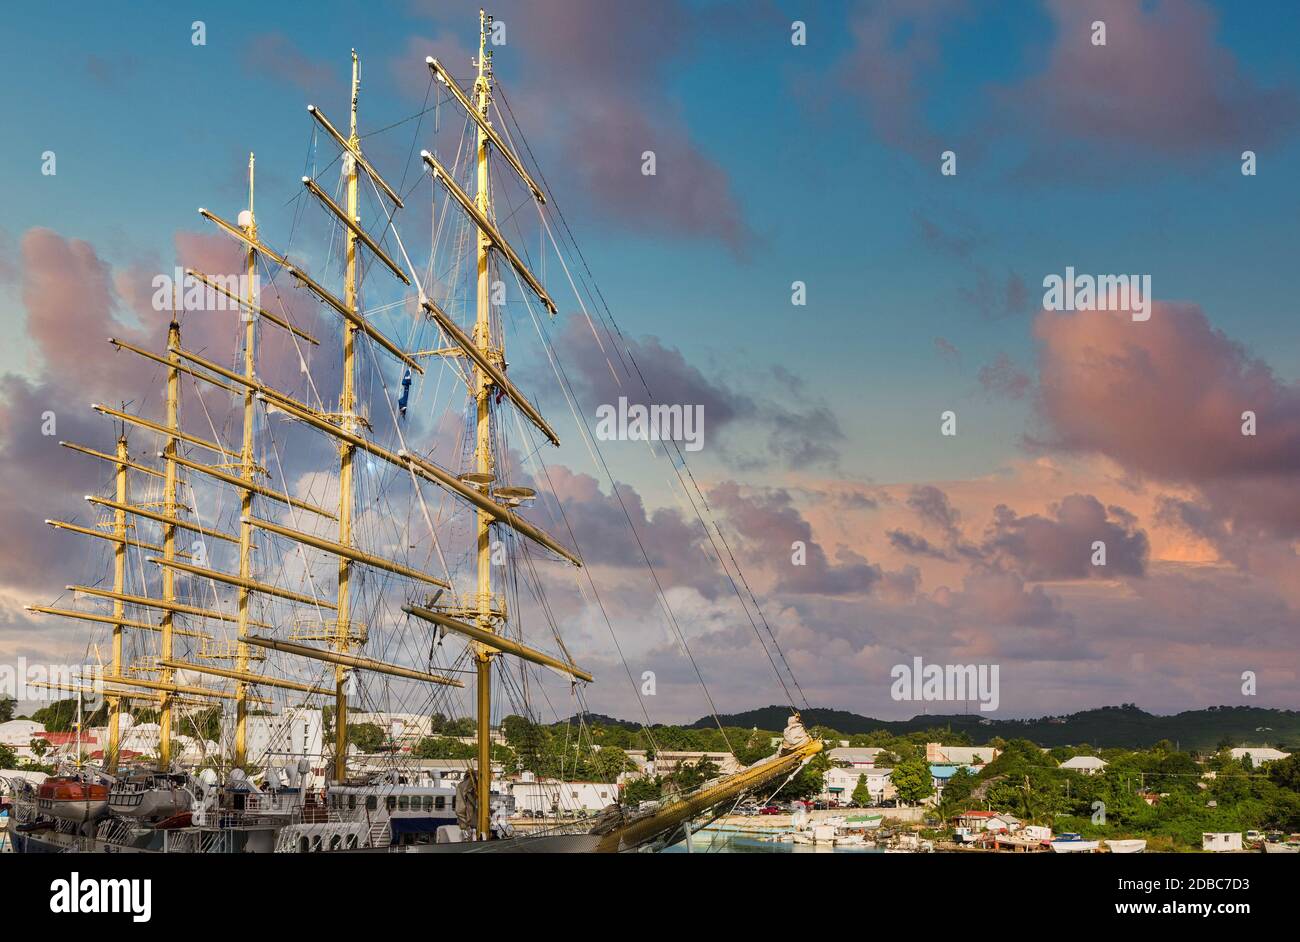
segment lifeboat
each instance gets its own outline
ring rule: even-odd
[[[56,776],[47,779],[37,788],[37,807],[41,813],[63,820],[83,823],[99,819],[108,812],[109,786],[90,782],[71,776]]]
[[[122,817],[156,820],[172,817],[189,810],[192,805],[192,795],[184,786],[185,776],[175,776],[162,773],[153,773],[148,775],[129,777],[118,781],[111,787],[108,798],[110,811]]]

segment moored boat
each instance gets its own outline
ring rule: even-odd
[[[1105,844],[1109,848],[1110,852],[1120,854],[1142,853],[1146,851],[1147,841],[1144,839],[1122,839],[1118,840],[1106,840]]]
[[[1067,833],[1059,836],[1049,843],[1054,853],[1089,853],[1098,852],[1100,841],[1086,841],[1079,834]]]
[[[1292,842],[1264,842],[1263,849],[1265,853],[1300,853],[1300,843]]]

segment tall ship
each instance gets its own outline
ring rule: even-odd
[[[538,673],[559,674],[580,713],[594,676],[571,658],[546,591],[566,579],[617,644],[617,634],[554,488],[544,454],[561,446],[557,431],[511,377],[505,337],[537,335],[537,364],[553,371],[586,455],[618,490],[575,397],[549,327],[560,311],[541,264],[558,259],[558,283],[630,383],[645,383],[622,355],[609,309],[569,263],[577,249],[493,74],[492,18],[480,11],[478,54],[464,85],[440,60],[427,58],[429,97],[423,110],[400,124],[416,134],[406,172],[394,187],[367,155],[360,123],[361,67],[353,51],[348,114],[341,126],[312,104],[309,161],[288,234],[263,232],[255,211],[255,160],[248,157],[246,209],[198,212],[231,245],[236,274],[186,268],[166,299],[171,317],[162,349],[110,337],[114,354],[133,359],[156,395],[92,406],[117,432],[111,445],[65,441],[70,460],[98,462],[106,471],[104,491],[86,496],[88,518],[46,522],[99,552],[95,579],[29,611],[85,627],[88,669],[49,687],[103,704],[107,740],[93,758],[77,753],[41,784],[13,780],[9,835],[17,852],[262,853],[532,851],[614,852],[663,848],[750,795],[767,798],[823,748],[803,727],[794,705],[782,741],[769,758],[636,807],[615,800],[595,817],[522,828],[512,817],[506,781],[493,773],[494,722],[506,709],[531,718]],[[396,750],[377,762],[350,742],[354,715],[456,713],[461,696],[473,706],[473,756],[458,777],[429,771]],[[646,442],[688,496],[722,569],[788,695],[789,667],[676,442]],[[404,242],[396,217],[420,187],[432,211]],[[688,645],[643,548],[646,572],[682,648]],[[525,222],[541,244],[535,261],[523,247]]]

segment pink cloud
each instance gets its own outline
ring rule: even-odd
[[[968,8],[965,0],[887,0],[879,3],[859,4],[850,15],[848,24],[852,42],[851,50],[836,67],[835,78],[842,87],[863,97],[865,108],[878,136],[886,143],[927,160],[937,160],[943,149],[939,135],[929,128],[922,115],[923,81],[927,73],[939,67],[942,59],[941,37]]]
[[[1045,70],[1006,92],[1006,99],[1021,118],[1047,133],[1076,140],[1099,141],[1127,152],[1136,146],[1159,153],[1180,155],[1209,151],[1253,149],[1292,131],[1300,114],[1300,100],[1292,88],[1263,88],[1244,72],[1236,58],[1216,41],[1217,20],[1210,6],[1200,0],[1162,0],[1152,3],[1110,0],[1082,3],[1071,0],[1050,0],[1047,4],[1058,34]],[[1092,45],[1093,21],[1105,22],[1106,45]]]
[[[687,54],[694,28],[718,13],[696,12],[680,0],[651,4],[579,0],[566,4],[504,3],[494,13],[506,29],[506,45],[498,50],[497,67],[506,100],[542,155],[543,166],[562,200],[578,202],[631,229],[717,240],[742,257],[756,240],[724,166],[707,155],[666,90],[672,66]],[[453,54],[444,64],[457,76],[468,74],[471,63],[450,39]],[[656,174],[642,175],[642,154],[655,152]],[[443,4],[429,5],[427,12],[445,22]],[[505,80],[512,69],[522,77],[516,84]],[[461,19],[455,25],[469,36]]]
[[[289,83],[305,93],[321,96],[337,92],[345,86],[345,78],[350,79],[350,75],[346,70],[349,66],[315,59],[307,55],[288,37],[281,33],[269,33],[253,37],[243,50],[242,63],[245,69],[263,74],[279,82]]]
[[[1034,327],[1040,344],[1039,363],[1040,409],[1050,431],[1038,444],[1068,451],[1106,455],[1134,474],[1199,487],[1220,514],[1265,530],[1293,534],[1300,532],[1300,506],[1292,499],[1300,479],[1300,387],[1281,381],[1267,365],[1212,326],[1196,306],[1155,302],[1150,321],[1138,322],[1104,312],[1065,313],[1041,312]],[[1242,435],[1244,411],[1256,413],[1257,435]]]

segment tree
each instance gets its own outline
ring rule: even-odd
[[[891,779],[900,799],[909,804],[920,802],[934,792],[933,782],[928,765],[924,759],[911,759],[899,763],[894,768]]]
[[[872,803],[872,796],[867,784],[865,775],[859,775],[857,782],[850,796],[852,803],[860,807],[869,807]]]
[[[1268,764],[1268,773],[1270,780],[1280,787],[1300,793],[1300,753],[1293,753],[1285,759]]]
[[[44,729],[49,732],[72,732],[77,718],[77,698],[70,698],[57,701],[46,707],[37,710],[32,714],[32,719],[41,724]]]
[[[411,753],[415,758],[426,759],[471,759],[477,756],[477,747],[472,744],[463,743],[454,738],[439,736],[421,738]]]
[[[947,806],[965,805],[977,782],[977,777],[966,768],[962,767],[957,770],[944,786],[941,796],[943,803]]]
[[[0,744],[0,769],[15,769],[17,764],[17,757],[14,750],[4,745]]]
[[[606,745],[594,754],[591,762],[593,773],[597,781],[608,782],[614,782],[620,773],[634,770],[636,767],[625,751],[619,747]]]
[[[719,774],[718,764],[703,756],[698,762],[693,765],[685,762],[680,763],[669,778],[676,790],[686,792],[698,787]]]
[[[0,723],[8,722],[13,719],[16,705],[16,699],[0,697]]]
[[[348,738],[351,743],[355,744],[360,751],[366,753],[375,753],[384,748],[388,743],[388,737],[384,729],[376,723],[362,723],[360,724],[348,724]]]
[[[643,801],[657,800],[662,796],[663,782],[661,775],[652,778],[647,776],[628,780],[623,784],[620,794],[620,801],[625,807],[636,808]]]
[[[772,737],[768,734],[758,730],[752,730],[748,737],[735,749],[734,755],[742,765],[750,765],[774,754],[777,747],[772,744]]]

